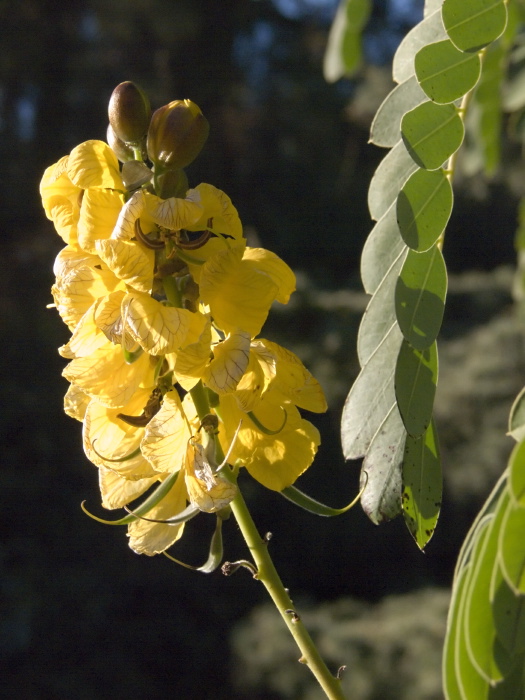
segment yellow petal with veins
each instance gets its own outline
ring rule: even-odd
[[[158,476],[132,481],[109,469],[100,466],[99,471],[99,483],[102,499],[102,507],[109,509],[116,509],[121,508],[134,500],[144,493],[154,484],[158,482]]]
[[[97,253],[96,246],[96,241],[100,239],[109,239],[117,223],[123,204],[123,197],[118,191],[108,190],[91,189],[86,191],[83,196],[78,225],[78,241],[81,248],[93,254]]]
[[[59,354],[66,359],[73,359],[77,357],[84,357],[91,354],[104,345],[105,345],[108,339],[104,333],[97,326],[94,319],[94,311],[97,304],[100,300],[96,300],[82,317],[76,326],[69,342],[58,349]]]
[[[81,422],[83,421],[87,407],[91,400],[92,399],[76,386],[71,384],[68,389],[64,398],[64,412],[69,416]]]
[[[117,240],[96,240],[96,250],[98,254],[116,276],[130,286],[141,292],[151,292],[152,287],[155,256],[153,250],[146,249],[131,241]]]
[[[214,346],[213,351],[214,356],[203,375],[203,380],[208,387],[220,395],[234,391],[246,370],[248,366],[250,351],[250,335],[243,331],[238,331],[229,335],[227,339]]]
[[[170,230],[177,230],[186,229],[200,219],[203,214],[203,207],[198,190],[193,189],[188,191],[187,195],[185,199],[173,197],[163,200],[156,198],[156,200],[147,199],[148,211],[154,222]]]
[[[250,269],[266,275],[277,285],[278,289],[275,299],[284,304],[288,303],[290,296],[296,288],[296,279],[294,274],[290,267],[280,258],[272,252],[262,248],[251,248],[247,247],[243,257],[243,263]]]
[[[116,156],[106,143],[98,140],[90,140],[80,144],[72,150],[67,162],[67,175],[73,184],[83,189],[94,188],[106,188],[124,190],[124,186],[120,175],[118,161]]]
[[[51,211],[53,201],[56,196],[63,197],[67,199],[76,210],[78,216],[79,204],[79,197],[82,193],[82,189],[71,182],[68,176],[67,171],[68,156],[65,156],[56,163],[46,169],[43,177],[40,183],[40,192],[42,199],[42,203],[47,217],[53,219]]]
[[[78,240],[77,227],[79,216],[79,210],[78,206],[74,206],[66,197],[59,195],[54,195],[49,200],[49,207],[50,217],[53,221],[56,231],[66,244],[72,245],[76,245]]]
[[[66,367],[63,372],[64,377],[76,385],[103,405],[111,408],[122,407],[128,403],[137,389],[141,388],[149,388],[153,387],[154,364],[146,353],[142,355],[131,365],[126,363],[121,346],[108,342],[89,356],[74,359]]]
[[[176,391],[170,391],[164,396],[161,408],[148,424],[141,445],[141,449],[144,456],[151,464],[157,472],[170,473],[176,472],[183,466],[188,442],[191,436],[190,430],[184,416],[180,399]]]
[[[122,308],[123,316],[126,320],[127,328],[130,334],[141,347],[152,355],[163,355],[175,352],[185,343],[192,321],[193,313],[185,309],[165,306],[148,295],[136,293],[138,294],[128,294],[123,303]]]
[[[83,439],[84,450],[89,460],[97,466],[110,469],[129,480],[136,480],[158,476],[156,471],[140,452],[135,456],[120,462],[111,461],[132,455],[137,449],[144,434],[145,428],[130,425],[117,416],[121,414],[136,416],[140,416],[149,399],[151,391],[144,389],[138,389],[129,402],[123,408],[109,408],[102,405],[95,400],[90,401],[84,418]]]
[[[186,338],[185,344],[178,352],[165,356],[177,380],[184,390],[188,391],[194,387],[202,376],[210,357],[211,347],[211,322],[210,317],[196,312],[191,318],[192,324]]]
[[[206,458],[203,446],[190,439],[186,453],[185,470],[185,480],[190,502],[195,505],[202,511],[209,513],[217,512],[228,505],[233,499],[237,492],[237,486],[226,478],[222,473],[214,473]]]
[[[138,518],[128,526],[129,545],[135,553],[151,556],[164,551],[178,540],[183,535],[184,523],[173,525],[161,523],[153,523]],[[144,516],[153,519],[165,520],[183,511],[186,506],[187,496],[186,488],[184,479],[179,476],[174,485],[159,503]]]

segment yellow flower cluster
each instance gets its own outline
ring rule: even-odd
[[[194,509],[218,513],[236,496],[236,470],[243,465],[263,486],[279,491],[290,485],[311,464],[320,441],[317,429],[301,417],[298,407],[319,413],[327,408],[321,387],[292,352],[258,336],[274,300],[286,304],[295,287],[295,277],[287,265],[271,251],[247,247],[239,216],[227,195],[210,184],[201,184],[181,197],[159,198],[152,178],[142,177],[142,185],[129,186],[114,151],[104,141],[92,140],[81,144],[45,171],[40,188],[44,210],[66,245],[56,258],[52,291],[56,308],[73,335],[59,351],[69,362],[62,374],[71,383],[65,398],[65,413],[82,422],[85,455],[98,467],[103,506],[109,509],[122,508],[153,487],[170,481],[171,485],[143,518],[134,518],[127,529],[132,550],[150,555],[163,551],[181,537],[185,521],[173,522],[178,514]],[[204,428],[206,412],[212,415],[211,441]],[[228,465],[218,464],[217,454],[227,453]]]

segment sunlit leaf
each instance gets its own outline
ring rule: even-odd
[[[431,421],[433,403],[437,384],[438,372],[438,363],[437,350],[435,341],[429,348],[420,351],[413,348],[405,339],[401,346],[397,361],[395,373],[395,390],[398,407],[408,434],[415,438],[419,437],[425,432]]]
[[[433,420],[424,435],[416,439],[408,435],[406,439],[402,473],[403,490],[402,495],[402,506],[405,522],[417,545],[422,551],[431,538],[434,532],[440,511],[442,495],[442,477],[438,441]]]
[[[443,25],[441,14],[441,7],[425,17],[425,19],[414,27],[404,38],[400,44],[394,56],[393,63],[393,78],[398,83],[402,83],[415,73],[414,64],[414,58],[417,52],[424,46],[430,43],[442,40],[447,38],[446,32]]]
[[[350,390],[343,409],[341,429],[343,452],[345,459],[356,459],[365,455],[376,432],[387,415],[395,404],[394,381],[395,364],[402,338],[398,327],[395,323],[389,332],[363,368]]]
[[[517,441],[522,441],[525,437],[525,388],[523,388],[515,400],[511,408],[509,419],[509,435],[513,437]]]
[[[461,697],[461,693],[458,680],[458,676],[456,672],[456,658],[458,654],[458,646],[461,641],[460,632],[462,624],[462,620],[459,616],[459,611],[462,605],[466,585],[470,572],[470,564],[461,570],[460,574],[454,585],[451,603],[449,609],[447,628],[443,653],[443,690],[447,700],[455,700]]]
[[[396,314],[394,300],[394,294],[398,276],[406,256],[406,247],[400,253],[383,279],[370,300],[361,321],[357,341],[357,351],[360,365],[364,366],[390,329],[396,321]]]
[[[324,59],[324,77],[329,82],[335,82],[340,78],[352,74],[359,65],[361,60],[361,32],[367,21],[371,10],[371,0],[341,0],[339,7],[331,27]]]
[[[412,76],[396,87],[389,93],[377,111],[372,123],[370,133],[370,142],[378,146],[387,147],[394,147],[400,138],[401,120],[404,113],[427,99],[414,74]]]
[[[509,488],[513,498],[520,506],[525,507],[525,440],[515,445],[509,460]]]
[[[504,0],[444,0],[442,8],[442,15],[443,23],[450,38],[459,50],[477,52],[499,37],[504,31],[507,20],[507,13]]]
[[[441,104],[450,103],[463,96],[473,88],[479,79],[481,67],[480,58],[476,53],[472,54],[466,53],[457,49],[450,40],[445,40],[422,47],[415,57],[415,69],[418,80],[422,89],[433,101]]]
[[[451,104],[447,105],[438,105],[431,101],[426,101],[404,115],[401,126],[403,141],[412,158],[420,167],[431,170],[439,168],[460,146],[464,137],[464,126],[455,106]]]
[[[401,471],[406,435],[397,406],[394,404],[384,418],[372,439],[364,459],[361,471],[361,487],[364,491],[361,497],[362,508],[375,525],[390,520],[397,516],[401,511],[402,478]]]
[[[503,574],[508,583],[516,594],[525,594],[525,588],[525,508],[514,504],[511,500],[506,510],[500,532],[499,544],[500,562]]]
[[[447,289],[447,276],[445,264],[439,247],[435,246],[424,253],[409,252],[406,258],[397,283],[395,294],[396,313],[399,326],[404,336],[414,348],[422,350],[430,346],[438,335],[442,320]]]
[[[414,172],[403,186],[397,200],[397,219],[402,238],[409,247],[419,252],[427,250],[435,243],[443,232],[449,220],[453,204],[453,197],[452,188],[449,180],[442,169],[431,171],[419,169]]]
[[[361,262],[361,276],[364,289],[369,294],[373,294],[392,265],[406,246],[400,235],[396,217],[396,207],[394,202],[387,211],[376,224],[366,240],[362,253]]]
[[[399,140],[389,153],[384,157],[375,172],[370,183],[368,194],[368,204],[371,218],[378,221],[387,211],[397,197],[399,190],[417,166],[413,159],[408,152],[402,140]]]
[[[525,652],[525,596],[518,595],[511,589],[503,575],[498,558],[492,574],[490,589],[490,598],[496,633],[499,640],[509,653],[514,655]]]

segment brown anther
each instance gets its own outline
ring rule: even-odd
[[[140,221],[138,218],[135,222],[135,234],[137,238],[145,247],[150,249],[157,250],[163,249],[165,245],[163,240],[153,240],[148,238],[143,232],[140,225]]]

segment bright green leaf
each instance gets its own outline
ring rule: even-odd
[[[341,0],[340,4],[331,28],[324,58],[324,75],[327,82],[334,82],[341,78],[352,74],[358,67],[361,61],[361,34],[370,14],[371,6],[371,0]]]
[[[368,204],[371,218],[378,221],[387,211],[397,197],[400,189],[410,175],[417,167],[413,159],[408,152],[402,140],[400,140],[383,159],[376,170],[370,183],[368,194]]]
[[[510,654],[514,655],[525,652],[525,596],[515,594],[505,579],[497,560],[492,576],[490,596],[494,621],[497,637]]]
[[[401,467],[403,459],[406,434],[396,405],[394,404],[386,415],[374,435],[364,459],[361,471],[361,487],[364,491],[361,497],[362,508],[373,523],[378,524],[393,519],[401,512],[401,500],[402,486]]]
[[[438,442],[434,422],[432,421],[424,435],[417,439],[407,436],[402,471],[403,492],[402,497],[402,505],[405,522],[417,545],[422,551],[433,535],[440,511],[442,495],[442,476]]]
[[[438,378],[438,362],[437,349],[435,341],[428,349],[420,351],[413,348],[407,341],[403,340],[398,356],[395,373],[395,392],[399,410],[407,433],[415,438],[420,437],[427,429],[431,421],[433,404]]]
[[[414,58],[417,52],[424,46],[432,42],[448,38],[443,25],[440,8],[427,16],[404,37],[394,56],[392,73],[395,82],[400,83],[404,82],[414,74]]]
[[[396,217],[396,207],[393,203],[388,210],[375,225],[368,237],[363,248],[361,260],[361,276],[364,289],[369,295],[374,293],[394,262],[406,247],[400,235]]]
[[[395,403],[394,380],[395,364],[402,338],[398,327],[395,323],[389,332],[361,371],[350,390],[343,409],[341,427],[342,446],[345,459],[356,459],[365,455],[376,432]]]
[[[431,345],[437,337],[441,326],[447,289],[447,276],[445,264],[439,247],[435,246],[424,253],[409,252],[406,258],[397,283],[395,293],[396,314],[400,329],[407,340],[415,349],[423,350]]]
[[[422,47],[415,57],[415,67],[416,75],[421,87],[432,101],[442,104],[453,102],[467,93],[475,86],[479,78],[481,69],[481,62],[478,54],[469,54],[458,50],[449,39]]]
[[[460,637],[459,633],[462,625],[462,620],[459,616],[459,611],[461,607],[468,578],[470,574],[470,564],[461,570],[460,574],[454,585],[449,611],[443,655],[443,689],[446,700],[456,700],[461,698],[461,694],[456,671],[456,656],[458,655],[457,648],[460,641]]]
[[[525,594],[525,508],[516,505],[511,501],[507,507],[500,532],[499,543],[500,563],[503,574],[509,585],[516,594]]]
[[[390,329],[396,322],[396,316],[394,300],[394,295],[399,273],[404,262],[407,250],[405,246],[381,282],[368,304],[361,321],[357,341],[357,351],[360,365],[364,366]]]
[[[453,197],[452,188],[449,180],[442,169],[433,171],[418,169],[409,178],[400,191],[397,201],[397,218],[400,232],[403,239],[409,247],[419,252],[427,250],[435,243],[443,232],[449,220],[453,204]]]
[[[514,499],[520,506],[525,507],[525,440],[515,445],[509,460],[509,489]]]
[[[507,20],[507,13],[504,0],[444,0],[442,8],[442,17],[445,28],[450,38],[457,48],[463,51],[477,52],[499,37],[504,31]]]
[[[439,168],[461,145],[464,135],[464,128],[463,123],[454,105],[438,105],[431,101],[426,101],[404,115],[401,126],[403,142],[411,156],[420,167],[431,170]]]
[[[370,142],[378,146],[387,147],[393,147],[400,139],[401,120],[404,113],[426,100],[426,96],[414,75],[393,89],[387,96],[377,111],[370,129]]]
[[[509,418],[509,434],[517,441],[522,441],[525,437],[525,386],[520,392],[512,405]]]

